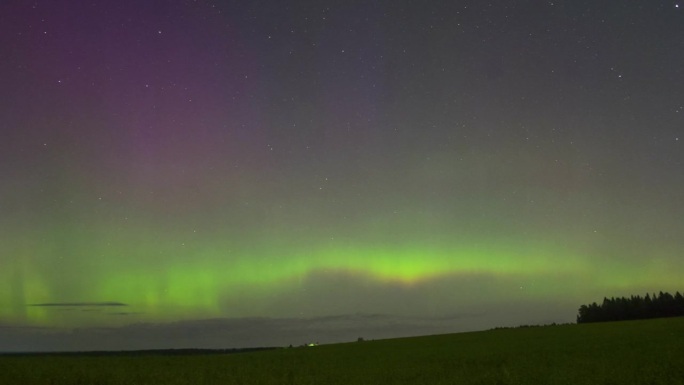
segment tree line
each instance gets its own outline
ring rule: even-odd
[[[665,317],[684,316],[684,296],[678,292],[674,295],[660,291],[658,295],[652,295],[648,294],[644,297],[637,296],[614,298],[604,298],[602,304],[593,303],[589,305],[581,305],[578,312],[577,319],[577,323],[602,322],[611,321],[630,320]]]

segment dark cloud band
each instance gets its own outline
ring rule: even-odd
[[[48,303],[30,304],[27,306],[40,307],[115,307],[128,306],[127,304],[119,302],[66,302],[64,303]]]

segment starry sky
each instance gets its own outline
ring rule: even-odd
[[[349,340],[472,330],[529,323],[573,322],[578,306],[607,297],[684,290],[684,4],[677,1],[328,1],[12,1],[0,5],[0,249],[0,350],[46,350],[185,347],[232,347]]]

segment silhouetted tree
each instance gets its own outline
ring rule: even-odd
[[[577,319],[577,323],[599,322],[625,320],[665,317],[684,316],[684,296],[678,292],[674,295],[660,291],[657,296],[655,294],[651,295],[647,293],[644,298],[632,295],[628,298],[623,297],[617,298],[611,297],[610,299],[605,297],[600,306],[595,302],[589,305],[581,305],[578,311]]]

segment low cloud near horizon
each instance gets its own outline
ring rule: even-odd
[[[451,333],[481,330],[499,326],[515,326],[515,316],[505,325],[491,323],[491,314],[457,314],[435,317],[401,316],[382,314],[352,314],[309,318],[226,318],[183,321],[167,323],[138,323],[121,327],[64,329],[60,328],[29,328],[20,326],[0,325],[0,352],[107,351],[192,348],[219,349],[258,347],[296,346],[311,342],[324,344],[356,341],[360,337],[368,340]]]
[[[496,327],[526,324],[564,323],[574,320],[576,308],[575,302],[540,298],[531,292],[515,286],[517,280],[480,275],[447,276],[410,285],[378,282],[363,276],[350,274],[317,272],[309,275],[290,290],[274,291],[268,295],[250,297],[249,306],[242,296],[220,298],[221,314],[204,316],[175,321],[156,318],[149,307],[119,298],[108,301],[61,301],[26,304],[26,308],[40,309],[42,315],[55,323],[39,328],[26,328],[26,323],[6,321],[0,329],[0,352],[125,350],[201,348],[216,349],[298,345],[311,342],[324,343],[352,342],[361,337],[367,340],[485,330]],[[184,310],[170,305],[155,309],[170,314]],[[279,316],[267,316],[269,312]]]
[[[57,303],[45,303],[29,304],[26,306],[39,307],[117,307],[128,306],[127,304],[119,302],[59,302]]]

